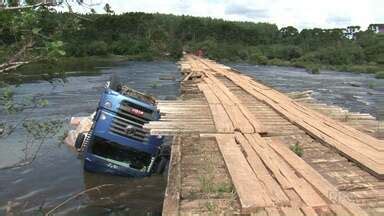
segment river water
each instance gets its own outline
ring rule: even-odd
[[[47,141],[39,152],[37,159],[30,166],[9,170],[0,170],[0,216],[4,213],[7,206],[13,206],[13,210],[18,214],[29,215],[39,213],[40,209],[47,211],[73,195],[86,189],[105,184],[115,184],[116,186],[108,187],[89,193],[69,202],[55,212],[61,215],[85,214],[83,215],[136,214],[157,215],[161,213],[163,197],[166,184],[166,176],[158,176],[142,179],[131,179],[84,172],[81,162],[72,151],[56,137]],[[30,96],[39,94],[43,98],[49,101],[48,106],[42,109],[38,109],[31,113],[31,110],[26,110],[21,113],[11,116],[0,113],[2,122],[5,118],[8,123],[14,123],[28,115],[32,118],[59,119],[64,119],[68,121],[71,116],[84,116],[94,112],[101,92],[106,81],[110,79],[112,73],[116,73],[121,81],[140,91],[149,93],[160,99],[175,99],[179,94],[179,86],[178,82],[180,74],[174,62],[129,62],[121,63],[111,68],[102,69],[98,75],[86,76],[70,76],[64,84],[52,84],[42,81],[36,81],[25,83],[14,89],[16,99],[24,98]],[[14,133],[4,139],[0,139],[0,167],[11,165],[18,162],[23,155],[23,149],[27,140],[26,133],[22,128],[18,128]],[[85,74],[79,72],[72,75]],[[169,80],[172,76],[176,80]]]
[[[20,168],[0,171],[0,216],[4,213],[7,207],[19,214],[30,215],[49,210],[73,195],[86,189],[105,184],[114,184],[114,186],[103,188],[98,191],[93,191],[68,202],[54,213],[61,215],[72,215],[76,214],[87,215],[157,215],[161,213],[162,204],[166,181],[165,176],[158,176],[142,179],[132,179],[84,172],[80,161],[73,152],[56,137],[45,142],[37,158],[31,165]],[[16,98],[21,98],[38,94],[49,101],[49,106],[34,111],[26,110],[21,113],[11,116],[6,115],[0,111],[0,120],[10,123],[16,122],[27,115],[33,118],[63,119],[68,120],[72,116],[88,115],[94,111],[104,84],[110,77],[112,73],[117,73],[121,80],[137,90],[152,94],[160,99],[175,99],[179,94],[179,85],[180,75],[174,62],[124,62],[110,68],[101,69],[100,73],[87,76],[75,76],[81,73],[73,73],[65,84],[58,84],[54,85],[43,81],[35,81],[27,82],[14,89]],[[377,80],[370,75],[323,71],[318,75],[312,75],[300,69],[269,66],[259,66],[244,64],[232,64],[231,66],[267,84],[285,92],[295,91],[314,90],[314,97],[320,101],[329,104],[335,104],[357,112],[367,112],[382,119],[384,87],[384,80]],[[8,166],[19,161],[26,143],[26,133],[22,128],[18,128],[10,137],[0,139],[0,167]],[[167,79],[175,76],[175,80]]]

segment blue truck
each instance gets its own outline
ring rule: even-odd
[[[157,108],[156,104],[156,100],[152,97],[134,90],[125,85],[119,84],[113,79],[107,83],[101,97],[95,114],[93,118],[93,123],[91,129],[86,133],[79,134],[76,140],[75,146],[84,160],[84,169],[88,171],[116,175],[134,177],[142,177],[149,176],[155,173],[162,173],[166,168],[169,158],[169,145],[164,144],[162,136],[150,135],[149,130],[143,127],[146,123],[160,119],[160,112]]]

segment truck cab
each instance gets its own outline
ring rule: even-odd
[[[91,129],[87,134],[80,134],[77,139],[75,146],[81,153],[84,159],[84,169],[91,172],[97,172],[123,176],[138,177],[148,176],[156,172],[162,171],[169,158],[169,152],[163,143],[163,137],[151,135],[148,129],[142,127],[150,121],[155,121],[160,119],[160,113],[156,106],[156,102],[154,98],[134,90],[124,85],[113,85],[108,81],[101,96],[93,121]]]

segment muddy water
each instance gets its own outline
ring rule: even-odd
[[[148,215],[160,215],[166,180],[163,175],[142,179],[132,179],[88,173],[83,171],[81,162],[67,146],[61,144],[57,137],[52,139],[45,143],[36,160],[30,166],[11,170],[0,171],[0,215],[3,215],[8,205],[17,213],[23,215],[31,215],[39,213],[40,209],[47,211],[80,191],[104,184],[114,184],[115,186],[103,188],[98,191],[93,191],[71,201],[56,211],[60,215]],[[16,97],[20,98],[33,95],[40,94],[50,102],[46,108],[33,111],[29,110],[13,116],[7,116],[0,112],[0,120],[15,122],[27,115],[34,118],[67,119],[72,116],[87,115],[94,111],[99,96],[104,84],[114,71],[118,74],[122,81],[141,91],[150,93],[161,99],[174,99],[179,93],[179,73],[175,64],[171,62],[126,62],[109,69],[102,69],[98,75],[84,76],[75,76],[81,73],[72,73],[65,85],[54,85],[41,81],[28,82],[15,89]],[[378,80],[369,75],[354,74],[326,71],[318,75],[309,74],[301,69],[240,64],[230,65],[244,72],[271,86],[286,92],[295,91],[314,90],[314,97],[320,101],[330,104],[336,104],[358,112],[368,112],[381,118],[384,90],[384,80]],[[25,132],[20,127],[14,134],[4,139],[0,139],[0,167],[10,165],[18,161],[23,155],[23,149],[27,140]],[[174,76],[177,80],[169,80],[170,76]]]
[[[141,215],[145,214],[156,215],[161,213],[162,204],[166,181],[165,176],[157,176],[140,180],[109,176],[84,172],[81,162],[71,150],[65,145],[61,145],[59,139],[55,137],[47,141],[40,150],[36,160],[29,166],[11,170],[0,171],[0,215],[4,214],[6,208],[10,206],[17,214],[32,215],[41,212],[39,209],[46,211],[57,205],[66,199],[79,192],[102,184],[115,184],[115,186],[103,188],[98,191],[93,191],[67,203],[55,212],[61,215],[83,214],[81,215],[137,214]],[[86,76],[74,76],[78,73],[73,73],[64,85],[57,84],[53,85],[47,82],[39,81],[25,83],[14,89],[17,99],[38,94],[49,101],[49,106],[34,111],[26,110],[21,113],[11,116],[0,113],[1,121],[5,118],[8,123],[16,122],[27,115],[33,118],[68,119],[72,116],[88,115],[94,111],[104,84],[110,77],[112,73],[117,73],[123,82],[138,90],[152,94],[161,99],[173,99],[179,95],[179,73],[176,65],[171,62],[126,62],[109,69],[102,69],[98,75]],[[18,128],[12,135],[4,139],[0,139],[0,168],[18,162],[23,155],[23,149],[27,141],[26,134],[22,128]],[[173,76],[176,80],[170,80]]]
[[[268,85],[284,92],[312,90],[315,92],[312,95],[314,98],[323,103],[337,105],[348,109],[348,110],[356,112],[369,113],[381,120],[384,120],[384,79],[377,79],[372,75],[330,71],[323,71],[319,74],[311,74],[302,69],[287,67],[267,66],[263,66],[244,64],[234,64],[230,66],[246,74],[251,76]]]

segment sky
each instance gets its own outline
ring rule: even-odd
[[[370,23],[384,23],[384,0],[156,0],[83,0],[90,5],[99,13],[102,13],[105,3],[109,3],[112,9],[118,14],[126,12],[137,12],[160,13],[180,15],[189,15],[203,17],[221,18],[226,20],[239,21],[266,22],[277,24],[279,28],[287,26],[293,26],[299,29],[320,27],[321,28],[342,28],[351,25],[360,25],[364,30]],[[88,11],[87,7],[77,7],[80,12]]]

